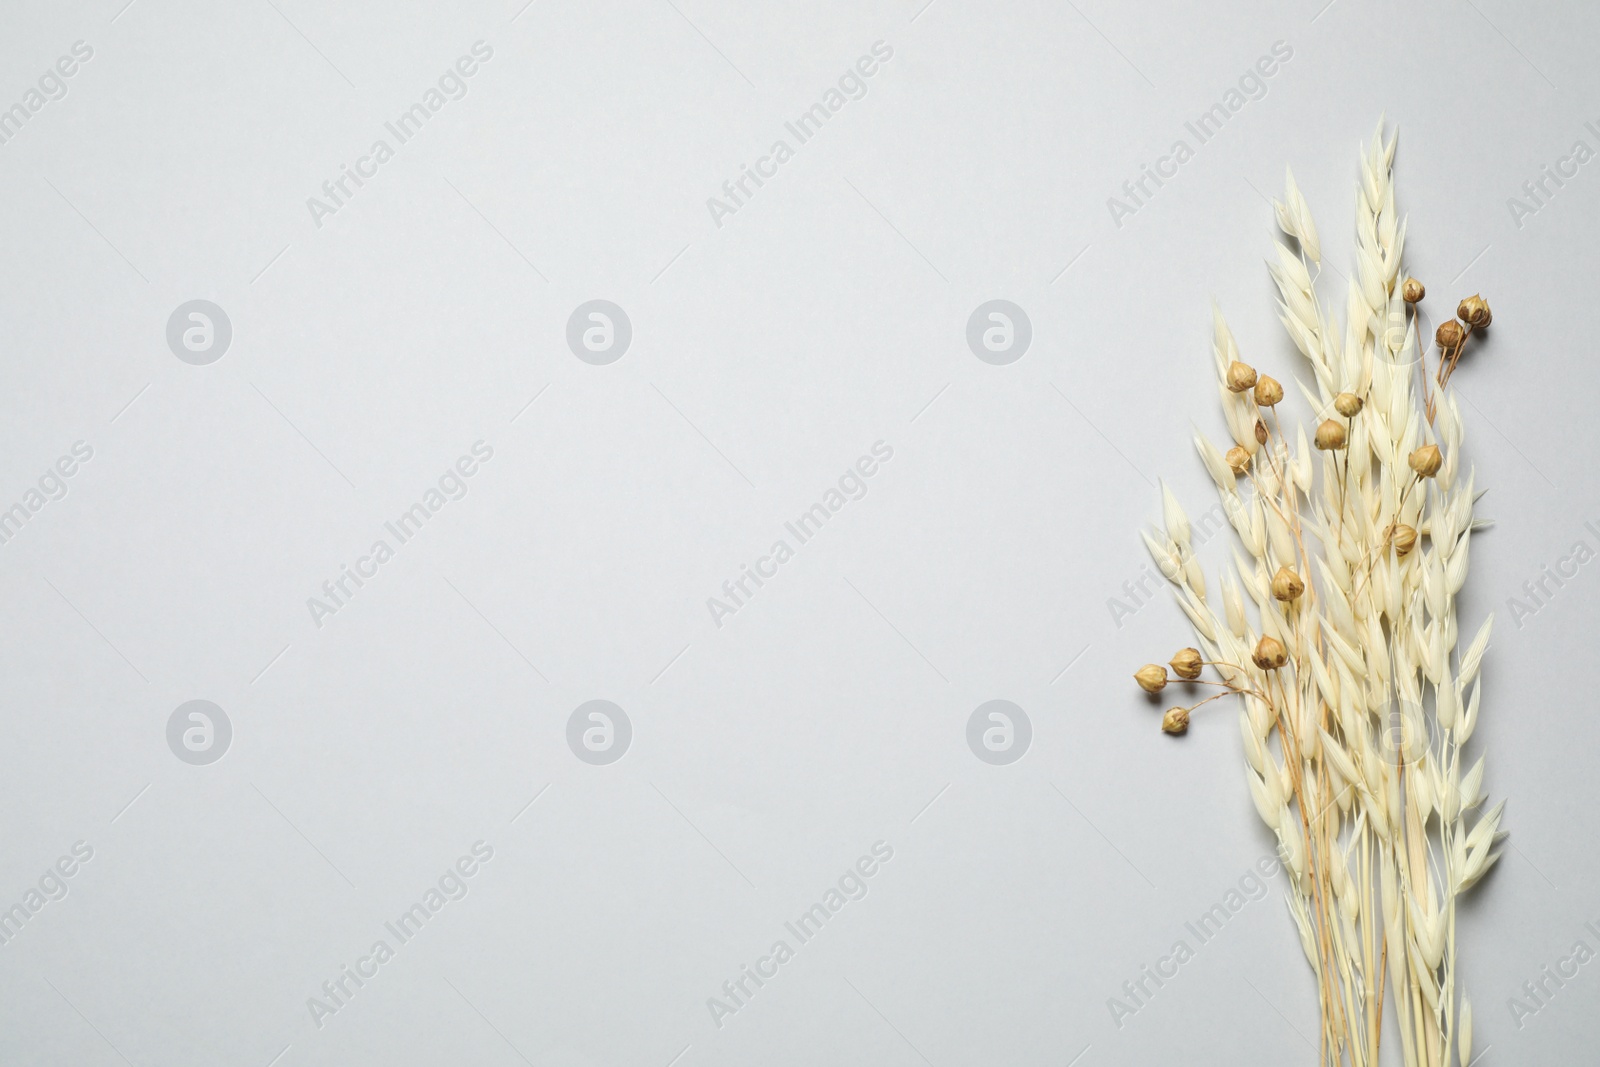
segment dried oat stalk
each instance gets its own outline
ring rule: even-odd
[[[1433,368],[1420,310],[1424,287],[1400,273],[1405,224],[1396,212],[1392,173],[1395,143],[1380,126],[1362,154],[1356,218],[1356,265],[1346,293],[1343,326],[1318,298],[1312,273],[1322,254],[1310,210],[1290,175],[1276,219],[1291,243],[1278,242],[1268,266],[1280,296],[1280,319],[1312,371],[1300,388],[1315,415],[1290,441],[1277,415],[1284,388],[1244,363],[1221,312],[1214,313],[1214,355],[1223,410],[1234,444],[1224,451],[1197,432],[1196,445],[1240,544],[1213,600],[1209,597],[1184,511],[1163,487],[1164,528],[1145,534],[1146,543],[1198,636],[1199,649],[1184,649],[1167,668],[1148,664],[1135,675],[1144,690],[1211,685],[1216,694],[1165,714],[1162,728],[1182,734],[1196,709],[1222,697],[1237,696],[1248,787],[1260,817],[1275,834],[1290,884],[1288,905],[1320,994],[1321,1064],[1377,1067],[1387,1005],[1408,1067],[1446,1067],[1471,1061],[1471,1009],[1456,982],[1456,903],[1497,861],[1503,802],[1482,814],[1484,760],[1462,766],[1479,713],[1480,671],[1492,619],[1460,650],[1454,601],[1466,578],[1475,499],[1473,475],[1460,469],[1463,424],[1448,380],[1473,333],[1489,326],[1489,305],[1474,295],[1437,332]]]

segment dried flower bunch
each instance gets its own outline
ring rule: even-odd
[[[1196,446],[1241,544],[1213,602],[1192,547],[1190,523],[1174,496],[1163,486],[1164,529],[1145,534],[1147,546],[1193,626],[1200,648],[1183,648],[1166,667],[1146,664],[1134,677],[1148,694],[1169,686],[1214,686],[1215,695],[1165,712],[1161,729],[1181,735],[1199,706],[1237,695],[1248,788],[1261,818],[1275,834],[1290,884],[1289,906],[1320,994],[1322,1064],[1377,1067],[1386,1004],[1391,1007],[1407,1067],[1448,1067],[1471,1062],[1471,1008],[1456,982],[1456,901],[1496,863],[1502,804],[1473,818],[1483,799],[1483,758],[1464,769],[1463,751],[1479,718],[1480,668],[1490,635],[1490,619],[1459,653],[1455,597],[1466,579],[1474,502],[1473,474],[1460,469],[1463,424],[1448,380],[1470,337],[1491,323],[1487,302],[1470,296],[1436,332],[1437,370],[1430,383],[1420,283],[1399,273],[1406,225],[1396,212],[1392,175],[1395,139],[1384,141],[1382,123],[1362,154],[1356,221],[1356,270],[1347,290],[1344,325],[1320,303],[1311,273],[1321,249],[1309,209],[1290,173],[1276,220],[1299,251],[1280,241],[1269,269],[1278,289],[1280,318],[1313,373],[1300,387],[1314,414],[1311,439],[1300,426],[1292,446],[1277,416],[1284,387],[1244,363],[1221,312],[1214,312],[1214,352],[1224,414],[1234,442],[1225,452],[1197,432]]]

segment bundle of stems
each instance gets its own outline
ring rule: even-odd
[[[1424,287],[1400,273],[1405,224],[1396,214],[1392,170],[1396,140],[1384,141],[1382,121],[1362,155],[1357,195],[1355,271],[1347,286],[1343,326],[1318,298],[1312,273],[1321,256],[1315,223],[1291,173],[1276,218],[1286,236],[1268,265],[1280,297],[1280,319],[1312,371],[1300,387],[1315,416],[1311,439],[1302,425],[1292,445],[1277,415],[1284,388],[1240,360],[1233,334],[1215,308],[1213,352],[1232,446],[1225,451],[1196,431],[1195,443],[1239,542],[1213,601],[1193,549],[1190,521],[1163,485],[1163,526],[1144,538],[1199,639],[1171,660],[1175,686],[1213,686],[1215,695],[1165,712],[1163,730],[1181,735],[1197,707],[1236,696],[1249,791],[1260,817],[1275,835],[1289,885],[1287,901],[1320,997],[1320,1064],[1377,1067],[1388,1005],[1407,1067],[1448,1067],[1471,1062],[1471,1007],[1457,983],[1456,901],[1495,864],[1503,803],[1482,814],[1484,760],[1465,767],[1463,753],[1478,721],[1481,667],[1492,619],[1459,651],[1455,599],[1466,578],[1475,497],[1473,473],[1460,470],[1463,423],[1448,379],[1471,334],[1489,325],[1489,305],[1473,296],[1435,334],[1439,350],[1433,375],[1420,308]],[[1167,667],[1151,664],[1134,676],[1152,694],[1169,684]]]

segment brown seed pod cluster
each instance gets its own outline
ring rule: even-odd
[[[1492,313],[1488,303],[1480,294],[1474,294],[1458,302],[1456,317],[1442,322],[1435,331],[1434,339],[1440,351],[1440,364],[1436,380],[1441,387],[1446,385],[1465,349],[1466,343],[1475,331],[1487,329],[1492,321]],[[1414,306],[1424,295],[1424,287],[1413,278],[1408,278],[1401,290],[1407,303]],[[1430,406],[1428,413],[1431,421],[1433,413]],[[1415,285],[1415,298],[1411,295]]]
[[[1187,647],[1176,652],[1168,665],[1179,679],[1186,681],[1197,681],[1200,677],[1205,664],[1199,649]],[[1145,665],[1133,674],[1142,691],[1153,695],[1161,692],[1169,682],[1168,668],[1154,663]],[[1167,710],[1163,715],[1161,727],[1164,732],[1174,735],[1184,734],[1189,726],[1192,707],[1175,706]]]

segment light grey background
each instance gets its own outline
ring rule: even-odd
[[[1158,515],[1157,476],[1198,513],[1212,496],[1189,441],[1193,424],[1220,436],[1208,357],[1208,300],[1220,300],[1250,361],[1288,381],[1300,369],[1277,324],[1264,262],[1284,163],[1293,164],[1335,269],[1347,272],[1357,148],[1383,111],[1400,124],[1398,191],[1434,316],[1481,289],[1496,313],[1489,339],[1456,373],[1492,531],[1476,541],[1461,629],[1498,609],[1480,737],[1514,848],[1464,911],[1459,938],[1485,1064],[1574,1062],[1599,1039],[1600,965],[1589,965],[1519,1030],[1505,1002],[1600,920],[1591,671],[1600,569],[1589,563],[1519,629],[1505,603],[1597,526],[1594,313],[1600,162],[1519,223],[1506,203],[1600,121],[1600,14],[1578,2],[1116,4],[1109,1],[753,4],[692,0],[502,3],[102,0],[6,4],[0,36],[0,106],[10,107],[78,40],[94,55],[0,152],[0,507],[11,507],[78,440],[94,455],[0,550],[0,908],[13,906],[79,840],[94,854],[0,952],[0,1061],[9,1064],[934,1064],[1313,1063],[1316,1001],[1278,892],[1248,905],[1120,1029],[1106,1006],[1271,849],[1244,790],[1232,714],[1199,715],[1186,740],[1166,739],[1128,674],[1190,640],[1167,594],[1117,621],[1108,603],[1149,568],[1136,529]],[[479,840],[494,859],[322,1027],[306,1005]],[[494,458],[335,615],[314,625],[307,603],[480,440]],[[306,203],[480,39],[494,55],[336,214],[316,226]],[[741,1010],[716,1026],[706,1005],[879,840],[894,856]],[[715,224],[705,204],[880,40],[893,58],[737,212]],[[735,614],[715,626],[706,604],[880,440],[894,457]],[[1154,198],[1116,226],[1106,204],[1280,40],[1294,54]],[[621,360],[590,366],[566,348],[567,317],[591,298],[624,307],[634,336]],[[220,361],[193,367],[167,349],[167,317],[194,298],[225,309],[234,337]],[[1034,333],[1023,359],[991,366],[966,347],[967,318],[991,298],[1022,306]],[[167,717],[195,698],[223,707],[234,732],[223,759],[191,766],[167,748]],[[568,716],[590,699],[623,707],[634,734],[622,760],[590,766],[566,746]],[[1008,766],[981,762],[966,744],[973,709],[1000,698],[1026,710],[1032,748]]]

